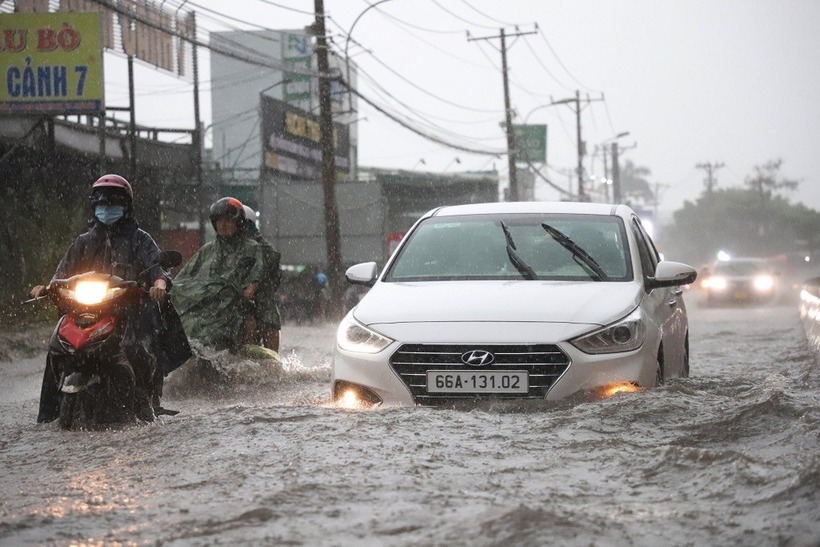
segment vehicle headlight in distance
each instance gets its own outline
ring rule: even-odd
[[[767,275],[760,275],[755,277],[753,281],[753,285],[756,290],[761,292],[765,292],[771,290],[774,286],[774,280],[771,276]]]
[[[706,279],[703,284],[703,287],[706,288],[718,291],[726,290],[728,284],[726,278],[719,276],[713,276]]]
[[[646,329],[644,319],[638,307],[633,312],[619,321],[608,326],[570,341],[576,347],[587,354],[600,354],[632,351],[640,347],[644,343]]]
[[[366,327],[355,320],[350,313],[342,320],[337,331],[337,344],[342,350],[353,352],[374,354],[380,352],[394,341]]]

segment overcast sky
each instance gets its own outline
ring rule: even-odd
[[[718,187],[741,186],[755,165],[782,157],[784,177],[800,180],[800,188],[789,197],[820,211],[820,1],[804,0],[388,0],[369,10],[372,0],[324,0],[335,50],[342,52],[346,46],[362,71],[358,86],[364,95],[436,136],[464,147],[493,150],[506,149],[505,137],[499,124],[504,118],[499,29],[535,33],[508,39],[511,101],[519,119],[549,125],[548,177],[563,188],[569,183],[565,172],[576,168],[575,117],[569,104],[540,107],[582,92],[582,132],[590,155],[598,144],[624,131],[622,159],[651,169],[650,182],[659,184],[662,210],[672,211],[701,193],[706,172],[694,166],[706,162],[726,164],[717,173]],[[360,165],[438,171],[497,169],[506,177],[507,159],[450,149],[419,137],[361,102]],[[312,23],[313,0],[195,0],[184,5],[197,10],[200,30],[301,28]],[[191,127],[192,113],[189,85],[141,68],[137,73],[138,123],[149,125]],[[122,58],[107,56],[107,104],[114,105],[128,97]],[[207,50],[200,54],[204,122],[211,120]],[[540,183],[535,193],[539,199],[558,199],[559,193]],[[587,155],[585,169],[603,175],[600,159],[592,166]],[[353,28],[351,43],[346,43],[347,32],[364,11]],[[167,0],[166,7],[177,7],[181,0]],[[233,18],[220,20],[215,11]],[[471,38],[497,37],[491,40],[467,40]]]

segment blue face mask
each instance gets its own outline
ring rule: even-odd
[[[95,217],[102,223],[110,226],[122,218],[124,214],[124,207],[119,205],[97,205],[95,208]]]

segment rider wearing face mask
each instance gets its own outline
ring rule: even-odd
[[[74,275],[91,271],[116,275],[126,280],[137,280],[140,273],[147,270],[150,300],[163,304],[170,281],[170,275],[158,265],[160,250],[150,235],[139,227],[132,215],[133,190],[127,179],[115,174],[108,174],[99,178],[92,186],[90,199],[93,218],[89,222],[89,229],[74,241],[57,267],[53,279],[65,279]],[[147,317],[158,308],[145,303],[140,310],[135,310],[129,318],[123,344],[124,357],[134,370],[137,396],[135,411],[140,420],[149,421],[154,420],[154,407],[159,408],[155,383],[156,361],[152,351]],[[58,369],[49,359],[43,383],[38,423],[55,420],[59,412]],[[35,286],[30,293],[35,299],[44,293],[45,286]]]

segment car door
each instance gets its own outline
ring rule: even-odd
[[[645,299],[645,307],[660,327],[663,346],[664,370],[666,377],[681,375],[683,369],[684,349],[686,326],[686,318],[682,295],[682,287],[666,287],[650,290]],[[638,247],[644,279],[654,275],[660,257],[651,239],[644,229],[639,219],[635,216],[632,220],[632,228]]]

